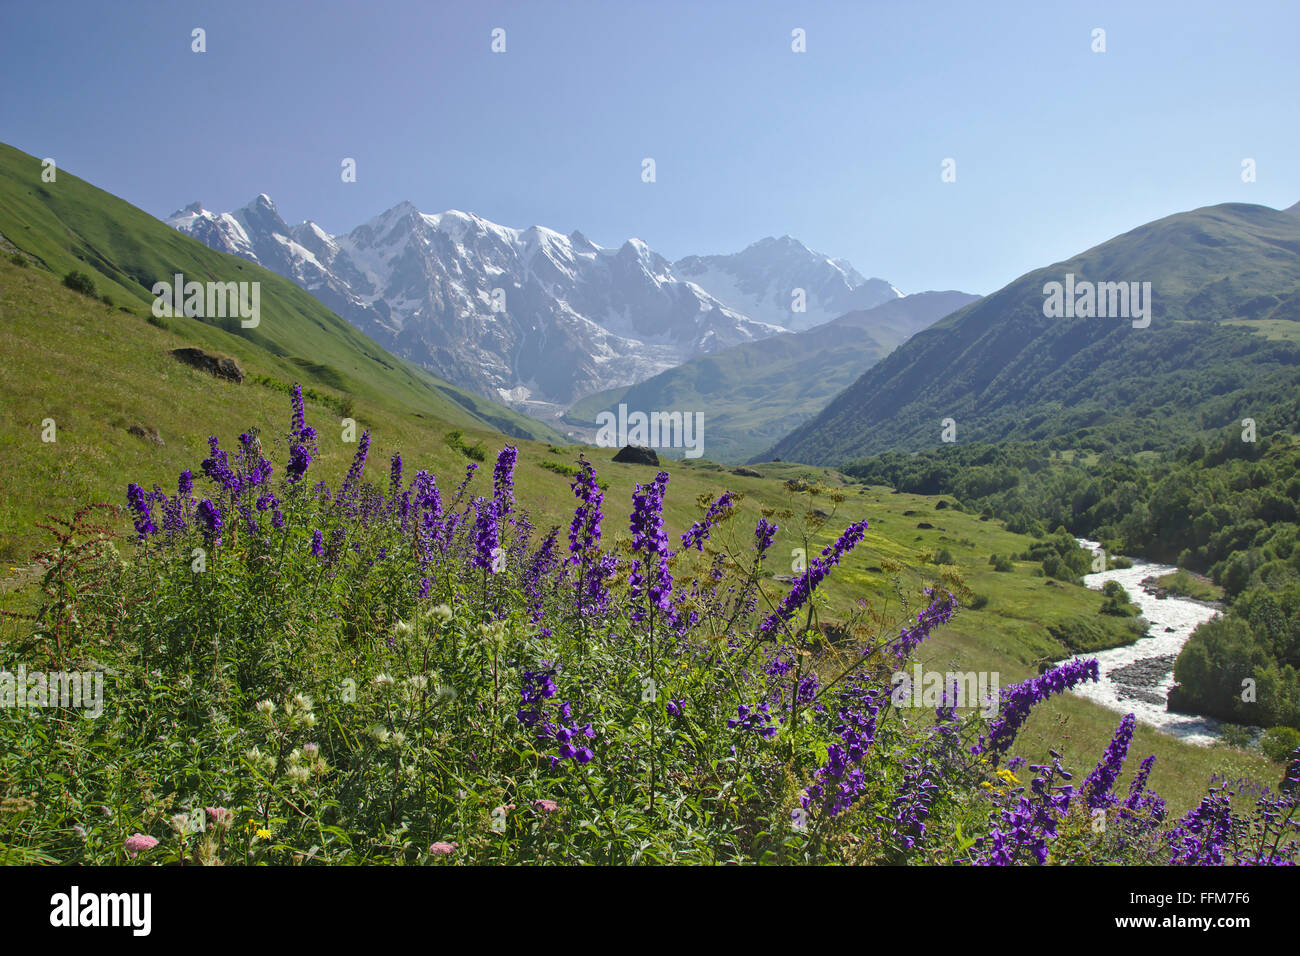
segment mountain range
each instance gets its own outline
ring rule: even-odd
[[[539,226],[515,230],[458,210],[426,215],[405,201],[345,234],[331,235],[310,220],[290,227],[264,193],[235,212],[214,213],[195,202],[167,218],[168,224],[217,250],[242,256],[294,281],[385,348],[463,387],[542,418],[557,416],[572,403],[592,393],[640,382],[691,359],[794,330],[814,327],[841,315],[898,299],[901,294],[884,280],[865,278],[845,262],[816,253],[792,238],[765,239],[732,256],[687,257],[672,264],[640,240],[630,239],[617,249],[600,247],[577,231],[567,235]]]
[[[55,183],[40,180],[40,159],[0,143],[0,248],[60,278],[75,270],[85,273],[106,300],[102,335],[124,334],[135,316],[149,316],[151,328],[167,330],[172,346],[186,346],[229,357],[258,370],[259,385],[286,388],[295,380],[327,397],[337,407],[354,407],[352,414],[364,427],[373,408],[386,408],[399,417],[437,419],[455,427],[497,431],[519,438],[561,441],[561,436],[544,423],[454,385],[390,353],[344,321],[297,285],[245,259],[224,255],[164,225],[158,219],[60,168]],[[177,272],[194,281],[260,282],[261,313],[256,327],[244,327],[239,320],[218,317],[160,318],[153,314],[155,282],[170,282]],[[153,375],[165,377],[177,362],[162,354],[148,356]],[[49,386],[54,392],[77,388],[55,377]]]
[[[958,291],[920,293],[893,299],[868,309],[851,311],[832,320],[797,333],[785,333],[694,358],[635,385],[601,392],[576,402],[563,417],[560,427],[572,438],[592,441],[597,435],[596,416],[624,404],[631,410],[699,411],[705,413],[704,455],[717,462],[740,463],[763,451],[800,424],[817,414],[836,394],[853,383],[867,369],[919,331],[978,298]]]
[[[1205,431],[1241,425],[1249,417],[1261,433],[1300,426],[1300,204],[1284,211],[1258,205],[1234,203],[1204,207],[1147,223],[1068,259],[1029,273],[916,334],[759,457],[836,464],[893,449],[913,451],[942,445],[946,419],[956,442],[1051,439],[1063,448],[1090,445],[1099,452],[1158,450]],[[1116,282],[1149,284],[1149,325],[1124,317],[1052,317],[1047,302],[1051,282],[1078,286]]]

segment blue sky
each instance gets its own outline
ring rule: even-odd
[[[210,209],[228,210],[266,191],[289,223],[310,217],[332,232],[345,231],[406,198],[428,213],[456,207],[517,228],[537,223],[614,246],[635,235],[667,257],[735,251],[764,236],[790,234],[908,292],[938,287],[988,293],[1034,267],[1057,261],[1161,215],[1230,200],[1285,207],[1300,199],[1298,3],[1161,3],[689,2],[530,2],[74,3],[46,1],[0,6],[0,140],[45,158],[160,217],[198,198]],[[340,181],[342,158],[357,159],[357,183]],[[193,27],[206,29],[207,53],[190,52]],[[506,53],[489,50],[494,27],[506,29]],[[941,182],[941,161],[956,159],[957,182]],[[1106,53],[1091,52],[1093,28],[1106,29]],[[657,161],[657,182],[640,180],[644,157]],[[807,53],[790,50],[794,28],[806,30]],[[1257,162],[1257,182],[1242,183],[1241,161]]]

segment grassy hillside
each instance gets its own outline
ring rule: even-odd
[[[152,216],[60,169],[54,182],[42,182],[41,160],[0,143],[0,249],[7,255],[17,252],[30,263],[61,278],[74,269],[92,274],[98,293],[141,316],[148,316],[153,304],[152,285],[180,273],[188,280],[261,282],[261,320],[255,328],[243,328],[237,319],[166,319],[176,336],[175,347],[187,345],[221,350],[239,360],[265,356],[268,372],[281,379],[292,378],[367,403],[378,403],[467,425],[488,426],[515,436],[559,440],[558,434],[536,421],[456,387],[382,349],[291,282],[242,259],[217,252],[163,224]],[[14,307],[8,321],[16,321],[22,313]]]
[[[143,302],[109,305],[63,286],[60,245],[32,231],[23,266],[0,258],[0,472],[8,478],[0,497],[0,542],[5,562],[0,609],[23,613],[40,608],[39,571],[24,565],[42,537],[34,522],[94,502],[124,503],[127,482],[172,490],[181,469],[197,469],[213,434],[229,449],[241,431],[257,429],[268,456],[282,469],[289,413],[286,389],[297,379],[308,386],[307,418],[319,430],[320,452],[310,474],[336,487],[358,445],[345,441],[339,420],[345,407],[373,437],[367,475],[382,491],[389,456],[401,451],[408,478],[419,468],[435,473],[447,498],[475,457],[483,462],[469,493],[491,494],[490,458],[507,440],[453,402],[437,409],[397,400],[384,391],[374,362],[339,351],[336,362],[374,385],[353,390],[240,334],[194,321],[150,322]],[[79,723],[76,739],[65,739],[60,774],[50,775],[32,755],[43,734],[64,734],[56,711],[48,727],[25,712],[0,714],[0,793],[41,807],[41,814],[5,816],[0,844],[3,859],[102,860],[103,844],[73,849],[72,830],[89,806],[113,802],[120,814],[108,829],[156,825],[173,787],[193,788],[193,800],[231,785],[246,744],[227,754],[232,738],[250,743],[266,731],[249,709],[264,685],[260,667],[287,668],[273,694],[306,686],[323,702],[330,682],[353,671],[369,679],[407,666],[390,652],[373,599],[410,601],[412,580],[372,573],[360,557],[345,579],[321,578],[306,559],[267,565],[247,535],[241,557],[213,564],[222,582],[194,603],[181,568],[159,563],[157,580],[138,570],[155,566],[132,545],[131,520],[124,510],[108,520],[122,558],[124,604],[109,590],[95,591],[96,612],[119,616],[120,631],[84,627],[78,639],[121,666],[113,720]],[[782,598],[798,547],[813,555],[858,518],[872,522],[861,545],[843,560],[818,592],[818,619],[836,650],[815,660],[820,671],[917,610],[919,585],[946,582],[970,604],[920,648],[919,657],[929,668],[997,671],[1003,684],[1027,678],[1074,649],[1106,647],[1130,637],[1125,621],[1101,612],[1103,597],[1074,584],[1042,578],[1038,561],[1015,561],[999,572],[988,557],[1028,552],[1034,541],[931,498],[858,485],[831,471],[787,463],[761,465],[755,478],[706,460],[673,462],[664,516],[672,548],[708,502],[725,490],[743,494],[732,523],[710,543],[747,548],[760,513],[781,525],[760,582],[763,608]],[[213,747],[211,762],[190,763],[181,734],[174,747],[130,751],[136,742],[172,732],[152,723],[192,711],[182,675],[155,686],[133,642],[171,633],[188,614],[214,614],[239,634],[262,634],[257,618],[292,594],[294,620],[268,645],[235,638],[238,668],[200,691],[236,737],[210,726],[196,734]],[[1278,770],[1261,757],[1221,748],[1195,748],[1139,729],[1133,747],[1159,756],[1152,782],[1177,813],[1197,803],[1215,773],[1274,785]],[[1043,761],[1054,746],[1072,768],[1091,766],[1109,743],[1119,716],[1067,695],[1038,706],[1015,747],[1026,758]],[[575,501],[570,487],[577,449],[519,439],[514,492],[540,536],[555,526],[564,542]],[[604,548],[626,556],[631,492],[656,469],[608,462],[609,452],[592,452],[606,496]],[[224,381],[175,362],[168,350],[193,343],[238,359],[247,377],[242,385]],[[29,620],[0,618],[0,667],[52,652]],[[328,750],[332,764],[361,759],[354,749],[369,713],[335,712],[348,728]],[[438,594],[472,601],[477,571],[438,576]],[[394,802],[384,784],[370,793],[386,840],[397,840]],[[707,560],[691,552],[673,559],[681,591],[690,574],[707,576]],[[364,803],[345,774],[332,814]],[[146,764],[158,791],[142,791],[134,775]],[[188,659],[178,646],[167,651],[169,667],[184,669]],[[388,758],[372,755],[352,769],[364,776]],[[264,810],[260,819],[277,833],[290,822]],[[480,800],[507,800],[496,777]],[[290,529],[295,556],[307,532],[298,524]],[[348,840],[375,841],[379,835],[348,830]],[[185,625],[173,636],[191,642],[199,631]],[[254,860],[262,843],[243,832]],[[483,671],[474,663],[465,679],[480,682]],[[294,514],[307,515],[313,506],[298,500]],[[350,858],[332,843],[327,858]],[[388,852],[369,843],[362,855]],[[56,261],[51,272],[33,258]],[[320,604],[306,600],[324,586]],[[201,477],[195,491],[213,493]]]
[[[526,446],[495,463],[506,484],[476,475],[470,511],[450,491],[459,469],[441,472],[442,506],[432,507],[419,478],[401,495],[423,455],[411,452],[391,491],[381,448],[372,447],[369,467],[324,496],[237,465],[244,482],[199,480],[193,491],[224,504],[226,521],[214,533],[185,492],[180,510],[188,526],[140,526],[146,543],[83,552],[50,602],[9,594],[9,607],[44,607],[40,620],[0,618],[0,665],[105,672],[102,713],[80,721],[49,704],[0,710],[0,785],[8,810],[0,819],[2,862],[125,863],[741,862],[964,863],[987,858],[1002,812],[1032,772],[982,746],[990,726],[965,713],[950,737],[932,731],[931,711],[887,703],[866,695],[842,678],[854,666],[869,684],[888,683],[898,626],[949,604],[917,594],[925,581],[955,590],[970,607],[949,625],[924,627],[920,656],[932,669],[996,669],[1003,683],[1031,676],[1061,650],[1052,626],[1099,620],[1098,594],[1034,576],[1024,564],[989,570],[985,550],[1011,551],[1025,540],[938,501],[843,485],[837,474],[798,475],[792,466],[743,484],[747,499],[711,531],[703,554],[683,548],[662,569],[674,577],[669,619],[653,612],[625,562],[649,556],[647,537],[625,534],[629,481],[650,478],[649,470],[600,464],[608,485],[600,554],[622,569],[609,584],[576,591],[570,565],[546,560],[540,533],[568,509],[536,493],[553,474],[551,449]],[[1188,748],[1139,730],[1127,765],[1104,785],[1121,795],[1145,753],[1159,758],[1150,784],[1181,813],[1221,777],[1274,786],[1279,770],[1242,754]],[[1051,746],[1078,774],[1097,763],[1111,738],[1130,746],[1119,717],[1067,696],[1039,705],[1013,745],[1016,755],[1040,761]],[[815,550],[864,513],[876,524],[843,556],[800,624],[765,646],[754,629],[784,590],[770,579],[794,544]],[[1135,832],[1122,812],[1100,833],[1080,800],[1073,803],[1047,856],[1054,862],[1168,862],[1170,817],[1143,813]],[[667,492],[667,547],[730,478],[709,464],[675,467]],[[869,735],[847,805],[820,788],[853,726]],[[912,824],[897,812],[920,773],[932,779],[919,841],[898,839]],[[751,556],[756,507],[782,525],[768,564]],[[931,556],[967,569],[977,595]],[[279,468],[286,456],[266,431],[262,448]],[[772,693],[778,726],[752,706]],[[731,603],[737,588],[756,597],[757,609]],[[815,708],[816,688],[843,691]],[[1034,860],[1029,842],[1015,850],[1017,863]],[[307,482],[338,475],[312,465]],[[280,497],[268,514],[259,503],[274,489]]]
[[[1169,447],[1244,417],[1254,417],[1264,431],[1293,429],[1300,421],[1296,390],[1300,382],[1300,347],[1291,331],[1300,320],[1300,216],[1259,206],[1229,203],[1175,215],[1140,227],[1066,261],[1032,272],[915,336],[829,403],[823,412],[774,445],[766,456],[834,464],[892,449],[915,450],[939,445],[943,418],[955,420],[958,442],[1051,439],[1074,449],[1091,442],[1100,450],[1118,452]],[[1153,314],[1148,328],[1133,328],[1128,319],[1044,317],[1044,283],[1063,280],[1067,272],[1089,282],[1132,281],[1152,283]]]
[[[0,500],[0,527],[8,576],[1,606],[19,610],[32,606],[31,575],[15,574],[42,537],[33,522],[97,500],[121,505],[128,481],[171,488],[177,473],[207,457],[206,436],[216,433],[228,447],[239,432],[254,426],[282,462],[288,397],[276,388],[253,383],[255,376],[289,376],[275,357],[251,348],[228,350],[243,362],[250,379],[238,386],[176,363],[166,351],[189,340],[66,289],[49,273],[0,261],[6,333],[0,343],[0,472],[11,477]],[[792,574],[792,549],[805,546],[810,554],[831,541],[850,520],[870,519],[866,540],[826,583],[823,621],[846,621],[859,599],[890,612],[899,610],[896,584],[912,596],[918,581],[936,572],[926,560],[945,550],[982,606],[966,610],[922,648],[926,665],[998,671],[1004,683],[1032,676],[1044,662],[1067,655],[1069,639],[1114,643],[1128,638],[1121,621],[1099,613],[1103,598],[1093,591],[1036,576],[1037,562],[1016,562],[1010,572],[994,571],[988,556],[1027,552],[1033,540],[927,497],[856,486],[834,472],[787,463],[758,466],[763,477],[741,477],[708,460],[673,462],[665,517],[672,539],[700,516],[696,500],[729,490],[745,494],[738,523],[754,523],[761,508],[776,509],[780,530],[769,567],[776,574]],[[389,455],[401,450],[409,474],[422,467],[436,473],[446,494],[470,461],[444,439],[455,424],[362,398],[353,415],[373,432],[370,472],[379,481]],[[1139,743],[1160,755],[1154,780],[1175,804],[1194,801],[1211,774],[1227,766],[1237,775],[1268,782],[1274,771],[1259,757],[1185,745],[1138,730]],[[1045,704],[1027,727],[1022,753],[1045,758],[1047,745],[1063,746],[1076,762],[1096,758],[1114,729],[1115,715],[1070,696]],[[569,483],[576,450],[522,440],[516,474],[517,494],[529,505],[535,526],[567,528],[574,502]],[[603,451],[595,458],[606,493],[606,540],[627,540],[629,501],[635,483],[653,478],[654,468],[613,464]],[[308,399],[308,416],[321,432],[320,476],[336,483],[357,446],[343,441],[336,408]],[[506,439],[486,429],[462,425],[462,445],[494,453]],[[842,503],[794,492],[785,482],[812,479],[845,496]],[[132,424],[158,429],[163,446],[126,432]],[[56,419],[57,441],[41,441],[43,419]],[[472,486],[479,494],[491,486],[484,467]],[[785,586],[769,579],[764,586],[776,599]],[[130,537],[130,523],[123,514],[115,526]],[[1063,742],[1057,731],[1062,720],[1070,730]]]
[[[742,462],[765,449],[825,406],[826,402],[911,335],[976,298],[961,292],[929,292],[908,296],[868,310],[852,312],[805,332],[780,335],[698,357],[636,385],[600,392],[576,403],[563,418],[565,424],[583,427],[587,438],[599,412],[615,409],[624,402],[630,411],[702,411],[705,423],[705,454],[716,462]]]

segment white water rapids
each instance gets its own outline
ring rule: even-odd
[[[1120,713],[1134,713],[1138,721],[1193,744],[1208,745],[1218,739],[1221,722],[1209,717],[1196,717],[1166,711],[1166,698],[1173,684],[1173,667],[1176,657],[1195,628],[1219,612],[1204,604],[1171,595],[1161,599],[1143,589],[1141,579],[1173,573],[1177,568],[1133,559],[1132,568],[1111,570],[1085,575],[1084,582],[1089,589],[1100,590],[1107,581],[1113,580],[1122,585],[1149,624],[1147,635],[1128,646],[1075,656],[1079,658],[1097,658],[1100,669],[1100,681],[1079,684],[1073,692]],[[1078,538],[1079,544],[1094,554],[1102,548],[1098,542]]]

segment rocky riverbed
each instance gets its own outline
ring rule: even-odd
[[[1134,713],[1139,721],[1191,743],[1207,745],[1218,739],[1222,723],[1212,718],[1172,713],[1166,709],[1167,696],[1173,684],[1173,668],[1178,654],[1196,626],[1220,612],[1216,605],[1170,594],[1153,580],[1177,569],[1134,559],[1131,568],[1109,570],[1084,576],[1086,586],[1099,591],[1108,580],[1115,580],[1125,588],[1149,625],[1146,635],[1132,645],[1084,655],[1099,660],[1101,681],[1080,686],[1075,692],[1119,713]],[[1092,551],[1100,550],[1099,543],[1080,538],[1078,543]]]

